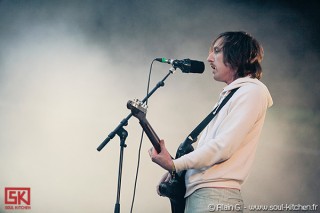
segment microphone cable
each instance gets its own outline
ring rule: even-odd
[[[141,152],[141,150],[144,134],[143,128],[142,131],[140,141],[138,152],[138,158],[136,170],[136,174],[135,178],[134,187],[133,193],[131,206],[130,213],[132,213],[135,199],[136,189],[138,177],[140,164]],[[152,71],[153,62],[157,60],[155,58],[151,63],[149,73],[147,85],[147,94],[148,96],[149,91],[151,75]],[[146,99],[145,103],[148,104],[148,99]]]

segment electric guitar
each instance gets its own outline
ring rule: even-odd
[[[159,190],[162,195],[167,197],[170,199],[171,209],[172,213],[183,213],[185,208],[185,200],[184,196],[186,191],[185,182],[185,174],[186,170],[181,172],[178,172],[174,174],[170,181],[166,182],[162,182],[159,186]],[[130,100],[127,104],[127,108],[130,109],[134,117],[138,119],[141,126],[151,142],[153,146],[159,154],[161,152],[161,148],[159,144],[160,139],[155,132],[146,118],[147,106],[140,101],[136,99],[132,101]],[[193,151],[192,142],[193,144],[194,140],[187,138],[179,147],[176,154],[176,158],[178,158],[192,151]]]

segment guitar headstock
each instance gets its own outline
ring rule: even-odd
[[[146,117],[147,109],[147,105],[143,103],[137,99],[133,99],[135,100],[129,100],[127,103],[127,108],[130,109],[133,115],[134,116],[138,118],[138,119],[142,119]]]

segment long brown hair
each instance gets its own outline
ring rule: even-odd
[[[240,31],[238,32],[225,32],[219,35],[212,43],[212,47],[218,39],[222,38],[222,44],[221,42],[223,53],[224,59],[224,63],[231,66],[236,72],[236,77],[244,77],[249,75],[253,78],[260,79],[262,74],[261,60],[262,62],[264,52],[262,47],[257,40],[247,33]]]

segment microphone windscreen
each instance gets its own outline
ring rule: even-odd
[[[201,61],[191,60],[191,68],[189,72],[192,73],[203,73],[205,69],[205,66],[203,62]]]

